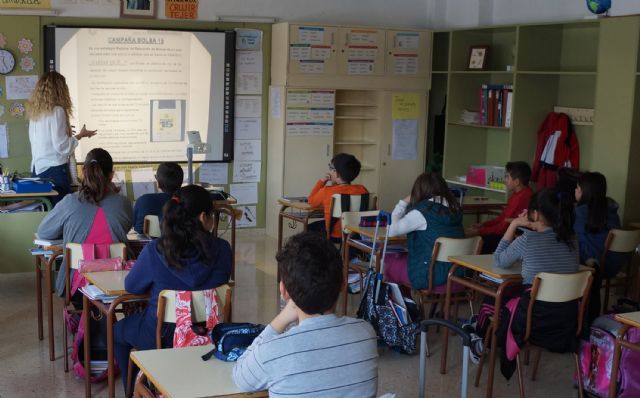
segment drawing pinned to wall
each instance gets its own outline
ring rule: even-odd
[[[32,52],[33,48],[33,44],[31,40],[27,38],[23,38],[18,41],[18,48],[20,52],[20,53],[25,54]]]
[[[199,174],[199,183],[222,184],[228,184],[228,163],[204,163],[200,165]]]
[[[5,35],[2,33],[0,33],[0,49],[4,49],[7,43],[7,39]]]
[[[0,158],[8,158],[9,156],[9,140],[7,128],[7,124],[0,124]]]
[[[23,104],[18,102],[14,102],[10,107],[10,111],[11,115],[17,118],[21,118],[24,116],[25,108]]]
[[[20,59],[20,66],[23,71],[28,72],[32,71],[35,67],[36,62],[35,61],[31,56],[25,56]]]
[[[262,31],[258,30],[248,29],[236,29],[236,49],[238,50],[257,51],[261,49],[262,37]]]
[[[240,219],[236,221],[236,227],[240,228],[255,227],[256,225],[256,205],[251,205],[249,206],[237,206],[236,208],[242,211],[242,215]]]
[[[144,194],[151,193],[155,193],[155,178],[153,169],[150,167],[146,168],[131,169],[131,178],[134,197],[134,201]]]
[[[30,98],[32,92],[36,84],[38,79],[38,75],[29,75],[27,76],[7,76],[5,79],[7,100],[15,100],[26,99]]]
[[[261,118],[235,118],[235,129],[234,131],[236,139],[245,139],[256,140],[261,138]]]
[[[234,161],[233,178],[233,182],[260,182],[261,165],[261,161]]]

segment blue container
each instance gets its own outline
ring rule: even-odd
[[[52,185],[49,181],[18,180],[13,182],[13,190],[17,193],[44,193],[52,191]]]

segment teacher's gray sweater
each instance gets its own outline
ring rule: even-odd
[[[65,196],[48,214],[42,221],[37,232],[40,239],[58,239],[62,238],[65,245],[70,242],[79,243],[84,243],[92,227],[95,216],[99,207],[103,209],[106,217],[113,242],[126,242],[126,236],[132,225],[132,207],[128,199],[123,196],[113,192],[109,193],[96,205],[80,200],[77,192]],[[65,282],[64,261],[57,278],[55,288],[58,295],[64,294]]]

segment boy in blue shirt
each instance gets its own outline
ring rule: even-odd
[[[157,215],[160,221],[162,218],[162,210],[164,205],[181,186],[183,181],[184,175],[182,168],[177,163],[171,162],[160,163],[155,176],[157,181],[158,186],[161,192],[142,195],[135,203],[134,210],[134,216],[133,225],[136,232],[143,233],[144,219],[146,215]]]

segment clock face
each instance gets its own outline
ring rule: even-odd
[[[15,59],[13,55],[8,50],[0,49],[0,74],[8,74],[14,69],[15,65]]]

